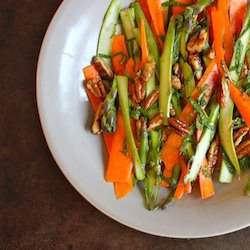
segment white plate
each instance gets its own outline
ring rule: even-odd
[[[98,209],[115,220],[132,228],[155,235],[182,238],[194,238],[220,235],[244,228],[250,225],[250,201],[241,194],[246,181],[243,177],[241,182],[236,180],[233,185],[216,185],[216,196],[206,201],[202,201],[197,193],[184,197],[180,202],[176,203],[165,211],[158,211],[150,212],[145,209],[141,193],[136,189],[125,198],[118,201],[115,198],[112,185],[104,181],[105,164],[106,160],[104,147],[100,137],[93,136],[90,132],[90,127],[93,116],[86,98],[82,85],[83,78],[81,69],[90,63],[91,57],[95,54],[98,34],[104,13],[110,0],[64,0],[51,23],[44,40],[39,59],[37,74],[37,98],[40,117],[45,136],[50,149],[58,165],[66,177],[79,193]],[[127,5],[130,1],[124,1]]]

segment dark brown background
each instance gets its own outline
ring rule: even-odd
[[[123,226],[104,215],[93,207],[74,190],[62,174],[51,156],[47,146],[40,126],[35,97],[36,71],[37,61],[42,40],[48,25],[61,0],[0,0],[0,128],[0,249],[119,249],[236,249],[250,249],[250,228],[224,236],[206,239],[188,240],[169,239],[148,235]]]

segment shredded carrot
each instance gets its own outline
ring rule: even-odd
[[[164,19],[162,11],[161,2],[160,0],[147,0],[148,7],[151,17],[152,22],[152,26],[154,27],[153,31],[155,31],[155,36],[156,36],[161,49],[163,48],[163,42],[160,38],[165,36],[165,34]]]
[[[189,193],[190,191],[191,188],[192,190],[191,184],[190,182],[185,185],[184,183],[184,179],[186,175],[188,172],[188,167],[185,161],[184,156],[180,156],[179,159],[180,164],[181,168],[181,175],[176,189],[174,194],[174,198],[179,200],[180,199],[181,199],[184,193],[185,192]]]
[[[220,7],[222,8],[225,14],[225,29],[224,40],[225,56],[225,60],[228,66],[230,64],[233,53],[234,39],[231,25],[229,15],[229,0],[227,0],[225,1],[224,2],[224,5]],[[219,1],[222,2],[223,2],[223,1]]]
[[[206,199],[214,195],[215,194],[213,181],[211,177],[212,176],[206,176],[208,175],[204,174],[206,170],[208,164],[206,156],[205,155],[199,174],[199,182],[201,198],[204,199]],[[203,131],[197,129],[196,132],[196,139],[198,143],[199,141]]]
[[[114,72],[117,75],[124,75],[126,63],[127,63],[128,53],[125,37],[124,35],[117,35],[115,36],[114,36],[112,44],[112,52],[113,58],[112,56],[112,61]]]
[[[233,34],[236,34],[238,37],[241,31],[246,14],[247,10],[247,0],[229,0],[230,2],[230,6],[229,11],[231,26]]]
[[[131,157],[124,152],[124,147],[126,136],[122,114],[118,111],[117,118],[117,127],[116,132],[113,139],[112,146],[110,153],[107,169],[106,174],[106,181],[109,182],[123,182],[127,183],[130,181],[133,164],[132,163]]]
[[[242,93],[231,81],[229,85],[230,90],[230,94],[236,106],[242,117],[246,123],[249,128],[250,126],[250,98],[247,93]]]
[[[143,19],[140,19],[140,30],[141,44],[142,60],[142,65],[143,65],[147,62],[149,53],[148,50],[147,39],[146,37],[145,24]]]
[[[133,176],[132,174],[129,180],[129,182],[114,182],[114,187],[116,198],[119,199],[124,197],[130,192],[133,190]]]
[[[85,77],[86,80],[94,80],[92,79],[100,78],[99,72],[97,71],[93,65],[88,65],[90,66],[85,66],[87,67],[83,68],[83,73]]]
[[[217,65],[221,73],[224,74],[224,70],[222,66],[223,63],[225,63],[225,52],[223,44],[224,44],[225,24],[225,19],[222,11],[214,7],[212,10],[211,14],[213,31],[214,41],[214,50],[215,48],[216,59]]]
[[[211,177],[212,176],[206,176],[204,173],[203,169],[206,169],[207,165],[207,161],[205,157],[201,167],[201,171],[199,173],[199,182],[201,197],[202,199],[206,199],[214,195],[215,193],[213,181]]]

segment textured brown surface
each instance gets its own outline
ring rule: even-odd
[[[209,239],[181,240],[164,238],[148,235],[123,226],[104,215],[93,207],[74,190],[64,177],[53,160],[45,142],[40,125],[36,106],[35,89],[35,79],[36,67],[40,46],[47,27],[61,0],[0,0],[0,84],[1,88],[0,95],[0,159],[0,249],[119,249],[236,249],[250,249],[250,228],[228,235]]]

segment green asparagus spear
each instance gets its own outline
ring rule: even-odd
[[[115,102],[117,95],[118,90],[117,89],[117,80],[115,76],[110,91],[105,98],[103,106],[104,112],[101,121],[101,126],[104,131],[110,133],[115,132],[116,128],[116,109]]]
[[[171,183],[171,187],[174,189],[175,189],[178,183],[181,172],[181,168],[180,165],[175,165],[173,171],[172,179]]]
[[[176,117],[179,117],[182,111],[182,107],[181,102],[179,98],[177,93],[175,91],[172,95],[171,99],[172,103],[175,113]]]
[[[173,50],[175,35],[175,18],[173,15],[170,20],[164,44],[163,52],[161,57],[160,60],[160,84],[159,105],[160,111],[163,115],[163,121],[165,125],[167,125],[169,116],[171,97],[171,84],[172,68]]]
[[[135,175],[138,180],[143,180],[145,177],[145,172],[142,166],[138,152],[136,146],[134,139],[130,121],[129,109],[128,94],[128,78],[125,76],[117,76],[118,91],[119,99],[120,107],[121,105],[122,114],[124,122],[125,129],[128,141],[129,147],[131,151],[132,158],[135,172]]]
[[[147,207],[150,210],[155,209],[158,198],[158,194],[160,186],[161,178],[161,173],[160,156],[159,149],[160,151],[160,146],[159,133],[155,131],[151,131],[150,134],[150,146],[146,171],[146,178],[144,182],[145,188],[145,195]]]
[[[222,108],[221,109],[220,117],[219,122],[219,132],[221,140],[222,145],[228,156],[230,160],[234,166],[237,172],[238,176],[240,175],[240,168],[234,145],[232,124],[233,116],[234,103],[230,97],[229,89],[227,89],[225,94],[228,101],[226,107]],[[245,20],[240,36],[236,42],[234,48],[234,53],[230,64],[229,73],[229,78],[236,84],[237,84],[248,47],[248,43],[250,39],[250,8],[248,8],[247,16],[246,16]]]
[[[115,32],[117,23],[119,16],[120,11],[122,7],[122,0],[112,0],[106,13],[104,18],[99,36],[98,41],[97,50],[96,54],[98,55],[100,54],[111,55],[112,47],[112,41],[113,33]],[[109,58],[104,58],[105,62],[110,66],[111,66],[111,59]]]
[[[140,133],[140,145],[139,154],[141,162],[143,167],[145,167],[147,161],[148,147],[149,147],[148,144],[148,133],[146,125],[146,119],[144,119]]]
[[[195,83],[194,74],[192,69],[190,65],[186,62],[185,62],[183,66],[183,73],[185,89],[185,93],[187,98],[191,96],[196,86]]]
[[[210,114],[209,117],[209,121],[208,121],[210,126],[203,131],[201,138],[197,146],[195,154],[188,174],[185,176],[184,181],[185,183],[196,180],[198,174],[204,158],[209,147],[214,137],[217,128],[217,124],[219,119],[219,115],[220,109],[219,104],[214,104],[211,108]]]
[[[122,24],[124,31],[126,37],[128,50],[131,57],[134,57],[134,55],[139,53],[139,46],[136,41],[133,30],[135,27],[135,17],[134,8],[128,8],[123,10],[122,10],[120,14]]]

